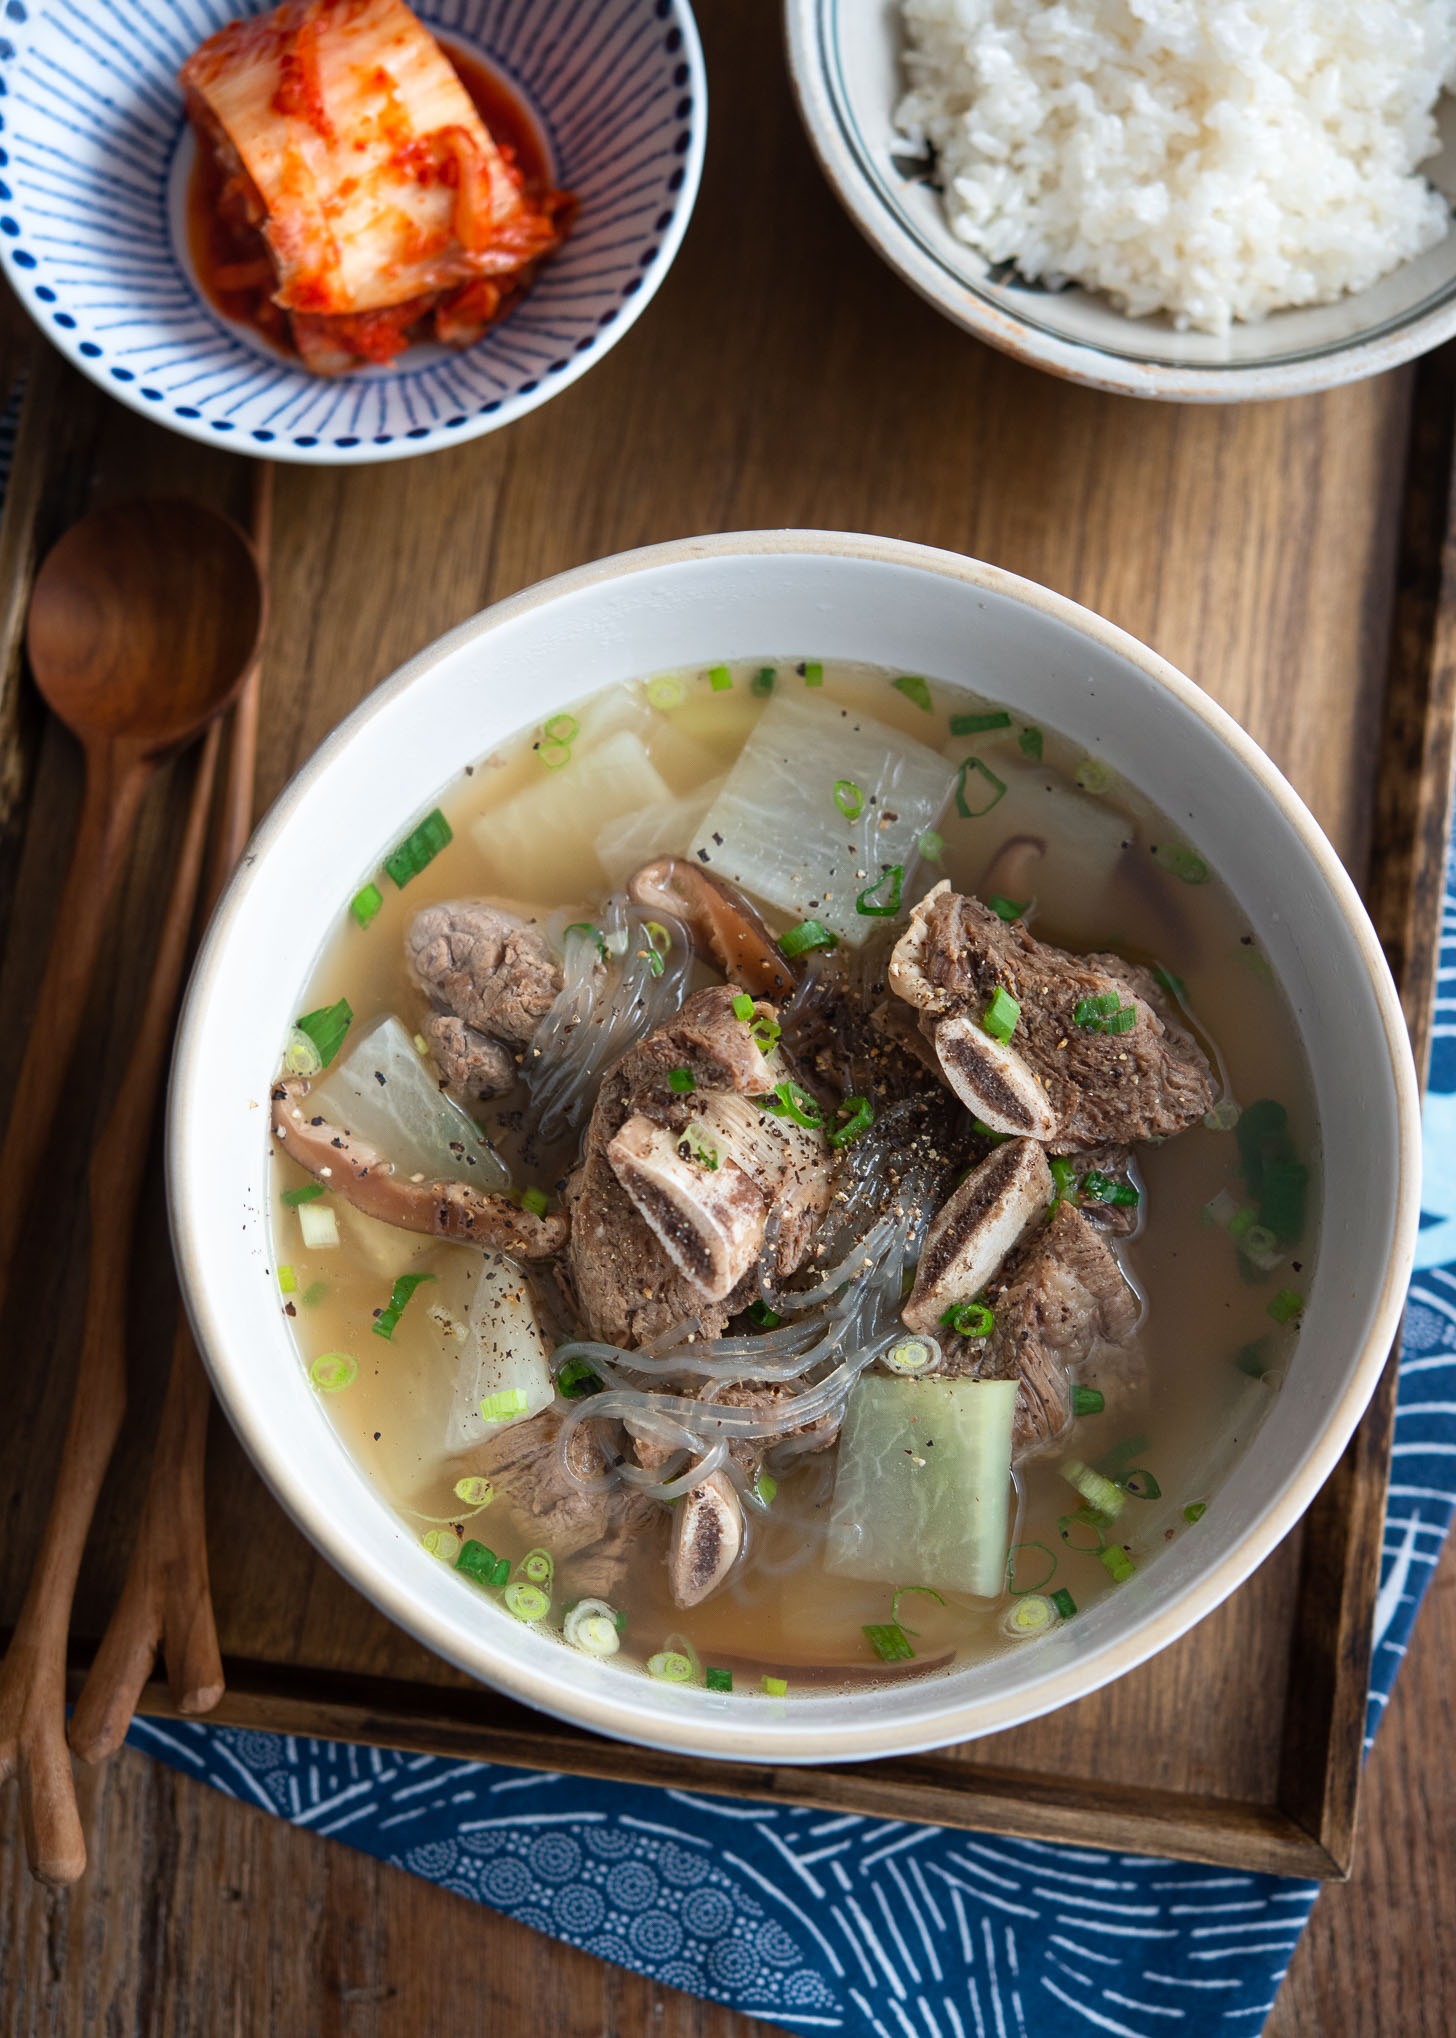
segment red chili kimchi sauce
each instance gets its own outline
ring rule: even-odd
[[[251,326],[276,347],[296,357],[287,314],[272,302],[273,270],[261,234],[243,220],[225,216],[220,206],[224,178],[212,150],[198,143],[189,183],[186,210],[189,249],[195,274],[206,298],[224,318]],[[535,122],[517,93],[479,58],[442,37],[436,38],[502,154],[520,170],[527,192],[533,197],[551,190],[551,171]]]

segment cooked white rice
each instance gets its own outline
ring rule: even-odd
[[[903,0],[910,85],[896,122],[912,144],[935,150],[951,229],[990,263],[1012,262],[1023,276],[1054,284],[1068,278],[1104,292],[1132,316],[1166,310],[1178,325],[1223,333],[1233,319],[1256,320],[1279,307],[1323,302],[1365,286],[1442,238],[1450,223],[1447,203],[1416,170],[1437,145],[1433,106],[1456,69],[1456,0],[992,0]]]

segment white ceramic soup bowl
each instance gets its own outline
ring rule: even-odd
[[[1236,325],[1228,337],[1177,329],[1167,316],[1128,317],[1101,294],[1073,286],[1055,292],[995,269],[952,232],[924,160],[916,157],[895,127],[895,112],[905,92],[901,9],[893,0],[784,0],[790,73],[809,138],[834,191],[861,232],[906,282],[966,331],[1027,363],[1093,387],[1175,401],[1241,401],[1310,393],[1369,376],[1428,351],[1456,333],[1456,230],[1367,288],[1329,303],[1280,311],[1260,322]],[[1441,149],[1419,168],[1448,200],[1456,196],[1456,100],[1448,92],[1436,106]]]
[[[1195,685],[1135,640],[1067,600],[987,564],[876,537],[807,532],[737,534],[660,545],[579,569],[505,600],[438,641],[375,691],[325,742],[267,815],[213,922],[187,997],[172,1083],[168,1137],[171,1221],[187,1304],[220,1401],[276,1497],[333,1564],[385,1613],[447,1659],[519,1700],[612,1736],[712,1757],[796,1761],[867,1758],[923,1750],[1010,1726],[1089,1692],[1169,1644],[1230,1594],[1290,1529],[1332,1469],[1371,1394],[1397,1329],[1418,1221],[1418,1092],[1401,1012],[1376,936],[1336,855],[1295,793],[1242,730]],[[1259,1431],[1214,1493],[1206,1516],[1114,1592],[1045,1637],[929,1679],[853,1695],[768,1696],[665,1686],[524,1627],[424,1549],[350,1455],[313,1389],[279,1307],[269,1235],[268,1092],[280,1049],[311,971],[357,884],[470,760],[591,689],[656,672],[746,657],[864,660],[963,684],[1071,737],[1150,795],[1222,875],[1283,984],[1305,1041],[1323,1130],[1319,1256],[1294,1359]]]

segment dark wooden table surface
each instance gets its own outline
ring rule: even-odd
[[[1401,491],[1415,377],[1410,371],[1311,401],[1200,412],[1107,398],[1036,376],[964,339],[904,290],[859,241],[824,189],[790,107],[771,0],[702,0],[714,111],[704,192],[679,263],[641,324],[584,382],[511,430],[408,466],[279,473],[260,799],[267,800],[345,709],[408,654],[488,601],[581,559],[690,531],[793,524],[883,531],[986,556],[1075,596],[1147,639],[1210,687],[1287,769],[1358,878],[1366,877]],[[127,1754],[82,1782],[92,1867],[75,1892],[51,1895],[28,1883],[13,1795],[0,1796],[0,2038],[48,2033],[341,2033],[353,2038],[459,2038],[482,2031],[749,2038],[765,2028],[651,1986]],[[1323,1894],[1271,2020],[1277,2038],[1448,2033],[1456,2026],[1456,1795],[1452,1774],[1456,1561],[1447,1553],[1371,1762],[1356,1880]],[[1292,1558],[1286,1549],[1196,1637],[1110,1693],[1020,1733],[1038,1764],[1083,1758],[1089,1739],[1124,1750],[1168,1788],[1233,1788],[1268,1760],[1243,1696],[1210,1706],[1224,1663],[1241,1654],[1282,1690]],[[215,1562],[225,1646],[339,1661],[405,1675],[409,1649],[345,1591],[281,1521],[241,1548],[232,1524],[260,1519],[248,1471],[219,1421],[211,1455]],[[0,707],[0,1096],[7,1094],[78,787],[70,746],[22,706],[15,757]],[[68,1208],[61,1183],[35,1262],[47,1309],[13,1318],[0,1429],[0,1626],[13,1615],[39,1529],[42,1481],[59,1439],[75,1314],[66,1284]],[[75,512],[87,499],[199,479],[195,453],[119,412],[83,447],[82,398],[62,384],[53,459],[76,465]],[[95,1634],[121,1568],[153,1399],[142,1383],[82,1582],[81,1632]],[[147,816],[137,868],[118,906],[111,954],[121,1018],[136,987],[127,949],[149,911],[177,795],[163,792]],[[105,1097],[105,1065],[72,1100],[68,1129],[82,1142]],[[242,468],[214,454],[203,492],[246,499]],[[1166,1728],[1202,1704],[1209,1738],[1191,1754]]]

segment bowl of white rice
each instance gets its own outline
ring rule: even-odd
[[[1230,401],[1308,393],[1383,371],[1456,334],[1456,99],[1456,0],[786,0],[790,66],[803,117],[825,173],[857,225],[905,280],[967,331],[1029,363],[1096,387],[1179,401]]]

